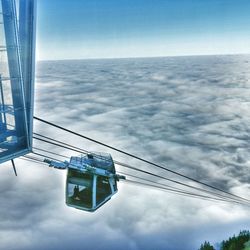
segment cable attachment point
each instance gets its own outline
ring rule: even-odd
[[[66,169],[68,165],[68,163],[66,162],[59,162],[55,161],[45,158],[43,161],[48,164],[49,164],[49,167],[53,167],[59,169]]]

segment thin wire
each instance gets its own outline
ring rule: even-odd
[[[34,116],[34,119],[47,124],[49,125],[65,131],[67,132],[83,138],[87,140],[91,141],[95,143],[111,149],[118,152],[136,159],[151,165],[169,172],[184,178],[205,186],[210,188],[224,193],[237,198],[245,201],[250,202],[250,200],[231,193],[203,182],[175,171],[155,163],[142,158],[133,154],[129,153],[125,151],[109,145],[105,143],[99,141],[73,131],[63,127],[56,124]]]
[[[121,172],[119,171],[120,174],[124,174],[124,175],[128,176],[145,181],[146,181],[150,183],[157,184],[160,188],[161,186],[166,188],[166,190],[173,191],[178,191],[182,193],[187,194],[196,195],[200,197],[212,198],[215,199],[212,197],[206,196],[193,193],[189,192],[187,192],[184,190],[177,188],[173,187],[169,185],[164,184],[156,182],[143,178],[133,175],[126,173]],[[26,160],[32,161],[38,163],[43,163],[44,165],[48,165],[41,160],[33,158],[29,158],[28,156],[24,157],[29,159],[23,159]],[[46,150],[44,150],[37,148],[34,149],[42,151],[52,154],[54,153]],[[69,158],[62,155],[54,154],[61,157]],[[220,200],[226,200],[224,199],[217,199]],[[47,156],[48,158],[51,156]]]
[[[84,153],[85,154],[89,151],[86,151],[86,152],[75,149],[73,149],[73,145],[71,148],[66,146],[63,146],[57,143],[51,142],[47,140],[46,140],[33,136],[33,139],[39,140],[44,142],[49,143],[56,146],[67,149],[80,153]],[[58,142],[60,141],[51,138],[50,140]],[[49,138],[48,137],[44,137],[46,136],[38,135],[45,138]],[[63,144],[68,145],[68,144],[61,142],[61,144]],[[35,132],[34,134],[36,134]]]
[[[208,190],[201,188],[196,187],[182,182],[165,177],[155,174],[145,170],[140,169],[124,163],[119,162],[114,160],[114,163],[123,167],[127,168],[132,169],[139,172],[153,176],[158,178],[163,179],[170,182],[190,188],[203,192],[210,194],[215,195],[222,198],[227,198],[233,200],[239,200],[232,197],[225,196],[221,194]],[[48,141],[40,138],[34,137],[33,138],[50,144],[58,146],[64,148],[81,153],[89,153],[89,151],[84,150],[59,141],[52,138],[41,135],[37,133],[34,133],[42,137],[47,138],[54,141],[59,142],[59,143],[69,145],[67,146],[63,146],[59,144]]]
[[[189,192],[185,190],[174,187],[164,184],[153,181],[143,178],[137,176],[122,172],[119,171],[118,173],[128,176],[129,176],[136,179],[142,180],[147,182],[149,183],[141,182],[137,182],[137,183],[145,185],[148,185],[152,187],[162,188],[165,190],[173,191],[173,192],[185,194],[189,195],[194,196],[205,198],[207,198],[215,200],[231,202],[239,204],[243,204],[241,202],[225,199],[217,198],[209,196],[207,196],[195,193]],[[126,179],[125,181],[133,182],[132,181],[134,180],[130,180]],[[151,183],[153,184],[148,184]]]
[[[237,201],[230,200],[217,198],[208,196],[204,196],[202,195],[185,192],[183,192],[176,190],[172,190],[168,188],[166,188],[159,186],[146,183],[131,180],[125,179],[127,180],[121,180],[124,182],[131,183],[137,185],[142,185],[146,187],[159,189],[166,192],[174,193],[179,195],[184,196],[201,199],[202,200],[218,201],[221,202],[234,203],[242,205],[247,205],[248,204]]]
[[[34,134],[47,139],[54,141],[66,146],[67,149],[80,153],[84,153],[85,154],[90,153],[90,152],[83,149],[63,142],[52,138],[47,136],[42,135],[38,133],[34,133]],[[127,164],[122,163],[114,160],[114,163],[121,166],[129,168],[131,168],[134,170],[142,172],[148,174],[153,175],[151,174],[153,173],[144,172],[144,170],[138,169],[131,166]],[[217,196],[225,198],[226,197],[230,199],[233,199],[230,197],[224,196],[217,193],[211,192],[213,193],[209,192],[211,191],[205,190],[206,192],[208,191],[209,194],[217,195]],[[161,178],[166,180],[164,177],[156,175],[153,174],[154,178],[155,177]],[[149,181],[149,180],[140,177],[136,177],[136,178]],[[129,174],[125,174],[128,176],[135,177],[135,176]],[[66,148],[58,144],[53,144],[64,148]],[[188,185],[189,188],[197,188],[195,187]],[[198,190],[204,192],[204,190],[205,189],[200,189]],[[161,184],[161,185],[165,185],[171,187],[171,186],[165,184]],[[171,180],[167,178],[168,181],[173,181]],[[178,182],[177,184],[182,185],[183,185]],[[40,139],[35,137],[35,139]],[[41,140],[44,141],[45,143],[45,140]],[[50,143],[47,141],[46,141],[46,142]],[[60,156],[62,156],[61,154]],[[155,183],[157,183],[156,181]],[[178,189],[177,187],[176,189]]]
[[[41,135],[43,134],[35,133],[36,132],[32,133],[43,138],[54,141],[55,142],[62,144],[66,146],[70,147],[72,148],[66,148],[69,149],[74,148],[73,152],[74,151],[80,153],[82,153],[87,154],[91,152],[78,147],[72,145],[53,138],[47,136]],[[33,136],[33,138],[38,139],[38,138]],[[78,150],[80,151],[77,151]]]
[[[32,148],[46,153],[47,153],[55,155],[61,157],[68,159],[69,157],[66,156],[61,154],[56,153],[43,149],[35,147]]]
[[[209,196],[206,196],[194,193],[188,192],[173,188],[164,187],[162,186],[145,183],[131,180],[125,180],[126,182],[130,182],[130,183],[142,185],[153,188],[156,188],[168,192],[166,191],[170,192],[185,196],[203,199],[204,200],[210,200],[227,202],[239,204],[246,205],[246,204],[240,202],[217,198]],[[45,163],[41,160],[40,160],[37,158],[27,156],[24,158],[27,158],[31,160],[31,161],[35,161],[36,163],[40,162],[44,164]],[[59,161],[61,160],[56,159],[46,155],[41,154],[34,152],[32,152],[33,154],[41,156],[45,158],[49,158]],[[135,176],[135,178],[139,178],[137,177]],[[151,180],[150,182],[152,182]]]
[[[47,166],[49,164],[47,164],[41,160],[39,160],[29,156],[23,156],[19,159],[23,160],[36,163],[42,165],[40,164],[45,165]]]
[[[160,183],[150,180],[143,178],[130,174],[119,171],[118,174],[122,174],[128,176],[141,180],[145,181],[165,187],[172,188],[175,190],[181,191],[185,191],[184,190],[177,188],[173,188],[172,186]],[[47,166],[47,163],[46,163],[42,160],[41,159],[30,156],[24,156],[20,158],[23,160],[25,160],[37,163],[42,163],[42,164]],[[38,148],[35,149],[37,150],[44,151],[49,153],[52,154],[54,153],[48,151],[42,150]],[[39,153],[39,156],[41,156],[45,157],[50,158],[50,156],[44,155],[40,155]],[[36,154],[36,152],[32,152],[35,154]],[[61,154],[60,156],[62,156]],[[26,159],[23,159],[24,158]]]
[[[211,191],[205,190],[188,185],[189,186],[187,187],[192,187],[193,189],[207,193],[214,196],[219,197],[224,200],[231,201],[238,203],[243,203],[239,201],[239,200],[229,197],[218,194]],[[62,161],[57,159],[46,155],[35,152],[33,152],[33,153],[43,157],[46,158],[50,158],[57,161],[64,162]],[[175,189],[178,190],[182,191],[184,190],[174,187],[165,184],[161,184],[157,183],[157,185],[162,185],[166,187],[170,187]],[[149,181],[145,179],[140,177],[134,177],[136,178],[143,179],[147,181]],[[164,177],[156,175],[160,178],[165,179]],[[181,184],[185,186],[188,184],[184,184],[185,183]],[[133,175],[127,174],[131,176]],[[183,192],[188,192],[186,191],[185,191]],[[154,173],[153,175],[155,176]],[[51,153],[50,151],[49,153]],[[61,154],[60,156],[62,156]],[[150,182],[152,182],[151,180]],[[151,174],[152,176],[152,173]]]
[[[31,151],[31,153],[42,157],[51,159],[55,161],[64,162],[64,161],[57,159],[53,157],[49,156],[39,153],[33,151],[32,153]]]
[[[145,181],[159,185],[166,187],[175,188],[177,190],[183,191],[184,190],[176,187],[173,187],[173,186],[157,182],[158,181],[154,181],[144,178],[140,177],[136,175],[129,174],[121,171],[118,171],[118,174],[125,175],[127,178],[127,176],[141,180]]]

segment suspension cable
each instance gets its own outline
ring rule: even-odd
[[[224,202],[236,203],[237,204],[246,205],[246,204],[239,201],[224,199],[209,196],[201,195],[196,193],[188,192],[184,190],[173,188],[167,185],[161,184],[148,180],[144,179],[145,180],[154,184],[144,183],[146,182],[140,182],[132,180],[122,180],[129,183],[143,185],[150,188],[156,188],[167,192],[174,193],[184,196],[202,199],[205,200],[217,201]],[[27,160],[32,161],[38,163],[40,163],[39,162],[44,164],[43,160],[30,156],[26,156],[23,158],[28,158],[23,160]],[[32,152],[32,154],[33,154],[44,157],[44,158],[48,158],[59,161],[58,159],[42,154],[36,152]],[[125,174],[138,179],[142,179],[135,176],[129,175],[131,174]]]
[[[248,202],[250,202],[250,200],[239,196],[211,185],[203,182],[191,177],[187,176],[176,171],[170,169],[164,166],[162,166],[153,162],[140,157],[125,151],[112,146],[107,144],[91,138],[63,127],[54,123],[48,121],[34,116],[34,120],[35,119],[41,122],[49,125],[62,130],[80,137],[95,143],[111,149],[118,152],[131,157],[138,160],[148,164],[164,170],[184,178],[190,180],[199,184],[210,188],[221,192],[226,194]]]
[[[222,198],[227,198],[233,200],[239,200],[239,198],[236,199],[232,197],[227,196],[208,190],[190,185],[182,182],[165,177],[161,176],[162,175],[155,174],[151,172],[134,167],[130,165],[123,163],[114,160],[114,163],[123,167],[131,169],[142,173],[156,177],[173,183],[180,185],[197,190],[203,192],[210,194],[215,195]],[[36,133],[35,134],[53,141],[55,141],[68,146],[63,146],[57,143],[51,142],[50,141],[35,137],[32,138],[45,142],[46,143],[47,143],[71,150],[79,153],[83,153],[85,154],[90,152],[77,147],[71,145],[54,139],[50,137],[44,136],[40,134]]]
[[[204,196],[202,195],[185,192],[183,192],[176,190],[172,190],[168,188],[166,188],[156,185],[145,183],[137,181],[130,180],[126,179],[127,180],[121,180],[124,182],[131,183],[137,185],[142,185],[146,187],[152,188],[156,188],[156,189],[168,192],[173,193],[184,196],[201,199],[202,200],[207,200],[223,202],[239,204],[241,205],[248,206],[250,206],[245,203],[244,203],[237,201],[230,200],[217,198],[208,196]]]
[[[133,178],[138,179],[144,181],[146,181],[146,183],[144,182],[136,182],[139,184],[148,185],[146,184],[152,183],[151,186],[159,188],[163,188],[166,190],[172,191],[174,192],[181,193],[189,195],[194,195],[198,197],[207,198],[216,200],[221,201],[231,202],[239,204],[243,204],[244,203],[234,200],[219,198],[208,196],[203,195],[195,193],[189,192],[185,190],[168,185],[156,182],[156,181],[149,180],[145,178],[143,178],[133,175],[123,172],[118,171],[120,172],[117,173],[132,177]],[[126,179],[124,180],[127,181],[131,182],[134,180]],[[123,179],[122,181],[124,181]]]

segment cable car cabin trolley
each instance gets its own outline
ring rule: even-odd
[[[116,172],[113,160],[110,154],[102,153],[92,153],[85,156],[76,157],[74,156],[70,157],[70,162],[59,162],[47,159],[44,159],[44,162],[48,163],[50,167],[54,167],[60,169],[68,169],[67,173],[66,186],[66,204],[69,206],[86,211],[93,212],[107,202],[118,191],[117,186],[117,182],[120,179],[125,179],[125,176],[118,175]]]

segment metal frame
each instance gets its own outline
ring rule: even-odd
[[[1,144],[0,163],[13,159],[31,152],[32,148],[33,116],[34,94],[34,77],[35,55],[35,50],[36,0],[19,0],[19,24],[17,19],[16,4],[16,0],[0,0],[0,3],[2,7],[3,25],[6,46],[0,44],[2,53],[6,53],[8,62],[8,70],[9,74],[5,77],[0,78],[2,107],[1,112],[3,115],[2,124],[6,123],[6,130],[0,132],[3,138]],[[11,108],[5,105],[4,94],[2,90],[2,85],[3,81],[7,87],[9,83],[11,88],[12,101]],[[13,116],[14,122],[12,129],[8,129],[8,126],[6,122],[6,115]]]
[[[35,67],[35,54],[36,32],[36,10],[37,4],[36,0],[19,0],[19,28],[20,48],[20,52],[22,72],[23,76],[24,88],[25,102],[27,119],[29,139],[29,144],[31,150],[32,147],[33,122],[34,102],[34,89]]]

